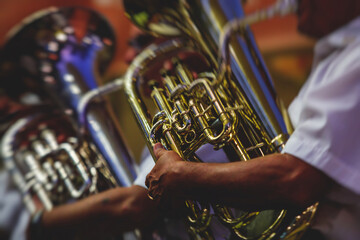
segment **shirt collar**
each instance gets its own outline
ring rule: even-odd
[[[349,23],[333,32],[322,38],[316,43],[314,50],[314,67],[322,60],[328,56],[333,52],[338,49],[343,48],[356,41],[360,41],[360,17],[357,17]]]

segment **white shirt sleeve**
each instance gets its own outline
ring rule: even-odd
[[[293,155],[305,161],[311,165],[321,170],[341,185],[360,195],[360,162],[359,158],[360,154],[360,42],[358,41],[344,48],[334,52],[319,64],[308,80],[305,87],[301,92],[289,109],[290,116],[295,127],[295,131],[287,142],[283,152]]]
[[[146,154],[143,154],[142,161],[140,164],[139,169],[139,173],[133,184],[133,185],[137,185],[143,187],[147,189],[146,185],[145,184],[146,177],[147,175],[155,165],[155,163],[152,157],[148,151],[146,151]]]

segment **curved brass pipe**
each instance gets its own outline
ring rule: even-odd
[[[279,14],[283,14],[293,9],[294,0],[279,1],[275,6],[254,15],[244,17],[239,1],[193,0],[178,0],[174,1],[124,0],[126,10],[130,18],[141,28],[156,36],[168,35],[182,37],[187,40],[170,40],[158,46],[153,45],[146,49],[134,60],[125,77],[125,91],[134,114],[144,135],[150,151],[154,157],[152,146],[159,140],[165,147],[176,151],[184,160],[199,161],[195,153],[200,145],[208,143],[213,145],[215,149],[231,147],[236,159],[245,161],[268,154],[279,152],[286,141],[291,129],[286,124],[286,118],[283,114],[282,106],[278,106],[278,100],[271,80],[247,24]],[[214,205],[215,214],[211,214],[208,208],[199,209],[195,202],[187,202],[193,216],[189,217],[190,232],[193,238],[211,238],[209,224],[213,215],[217,215],[230,231],[241,239],[292,239],[293,236],[300,237],[306,225],[311,219],[314,213],[313,208],[300,217],[305,223],[290,229],[284,230],[295,215],[288,210],[269,210],[258,212],[241,212],[236,215],[230,208]],[[174,53],[187,50],[203,54],[212,70],[195,74],[197,79],[181,64],[175,64],[174,76],[161,73],[167,92],[159,87],[154,87],[152,97],[161,112],[152,119],[138,90],[139,82],[154,62],[158,62]],[[263,221],[266,223],[254,226],[257,221]],[[231,38],[239,33],[240,38]]]

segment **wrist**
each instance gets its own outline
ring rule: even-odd
[[[174,194],[178,194],[182,197],[187,198],[190,190],[192,186],[192,182],[195,177],[194,174],[196,174],[196,170],[195,170],[197,163],[185,161],[178,161],[173,169],[173,186],[171,186],[172,189],[176,189]]]

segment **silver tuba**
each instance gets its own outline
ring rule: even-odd
[[[116,186],[130,186],[136,176],[135,163],[126,145],[114,115],[105,99],[89,93],[99,88],[99,80],[112,57],[115,45],[115,38],[109,23],[100,15],[93,10],[77,7],[65,7],[63,8],[50,8],[36,13],[27,18],[10,32],[1,56],[1,80],[8,95],[23,101],[27,107],[15,119],[3,135],[1,145],[1,157],[23,195],[25,204],[31,213],[36,212],[36,198],[40,200],[42,207],[50,211],[54,206],[79,199]],[[29,104],[29,99],[35,99],[40,105]]]
[[[117,186],[116,180],[111,173],[103,157],[94,144],[79,137],[75,127],[69,116],[59,111],[54,110],[53,106],[45,105],[40,105],[35,107],[31,107],[16,114],[17,115],[3,135],[0,147],[1,157],[4,162],[6,169],[10,172],[14,182],[22,194],[24,204],[30,213],[34,214],[40,208],[50,211],[54,207],[69,202],[74,201],[110,188]],[[40,205],[37,204],[35,199],[39,199]]]
[[[223,149],[231,160],[236,159],[243,161],[281,151],[291,131],[291,127],[274,89],[270,76],[255,43],[254,38],[247,24],[278,14],[285,14],[293,9],[294,1],[279,2],[276,6],[255,15],[245,17],[239,0],[228,0],[221,1],[209,0],[179,0],[175,1],[161,0],[123,0],[127,14],[136,25],[145,31],[156,36],[173,38],[158,45],[151,45],[135,58],[125,76],[125,91],[132,109],[147,142],[150,153],[155,142],[161,142],[165,148],[174,150],[185,160],[199,162],[207,160],[199,158],[196,153],[200,146],[210,143],[215,149]],[[215,239],[211,228],[213,221],[218,221],[227,228],[229,232],[226,238],[249,239],[299,239],[315,215],[316,205],[312,206],[300,213],[287,210],[268,210],[257,212],[248,212],[205,202],[186,201],[190,213],[187,219],[190,236],[194,239]],[[190,64],[175,58],[172,62],[173,69],[164,69],[159,72],[160,81],[149,81],[151,86],[147,87],[144,80],[161,62],[180,54],[194,55],[197,60]],[[144,88],[151,88],[151,97],[157,110],[153,110],[145,99]],[[194,67],[194,63],[204,63],[201,71]]]

